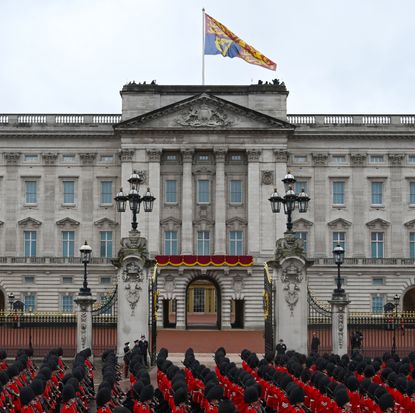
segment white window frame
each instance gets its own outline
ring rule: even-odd
[[[67,178],[69,179],[62,179],[62,202],[63,200],[62,204],[66,206],[74,206],[76,203],[76,181],[75,179],[71,179]],[[65,202],[65,183],[70,183],[70,181],[73,185],[73,202]]]
[[[164,181],[164,203],[166,204],[173,205],[177,205],[178,203],[178,180],[174,178],[166,178]],[[168,195],[169,193],[172,194],[173,192],[168,192],[168,183],[170,182],[175,182],[175,193],[174,191],[175,197],[175,201],[169,201],[168,199]]]
[[[379,314],[384,312],[385,299],[385,295],[383,294],[372,294],[371,297],[371,304],[370,302],[371,308],[371,312],[374,313]],[[382,304],[381,306],[376,306],[376,309],[379,311],[374,311],[375,308],[373,304],[374,304],[374,299],[376,298],[381,298]]]
[[[373,155],[369,155],[369,163],[372,164],[381,164],[385,163],[385,157],[384,155],[376,154],[371,154]]]
[[[384,205],[385,191],[385,181],[381,179],[372,179],[370,182],[370,204],[373,206],[380,206]],[[381,202],[379,203],[373,202],[374,200],[374,192],[373,193],[374,184],[381,184],[381,192],[380,194],[381,198]],[[377,194],[375,194],[375,195],[379,195]]]
[[[38,239],[38,231],[30,229],[23,231],[23,253],[25,257],[36,257],[37,255],[38,245],[37,247]],[[26,247],[26,242],[29,242],[29,249],[27,252]],[[30,234],[29,238],[26,238],[26,234],[29,235],[30,232]],[[34,238],[32,235],[35,234]],[[34,246],[34,250],[33,252],[33,248]]]
[[[229,244],[228,242],[229,250],[229,255],[232,256],[240,256],[244,255],[244,231],[240,230],[230,230],[229,233]],[[232,252],[238,252],[239,248],[240,246],[241,252],[240,250],[241,254]],[[232,251],[233,249],[234,246],[234,251]],[[240,237],[238,236],[241,235]]]
[[[415,206],[415,180],[410,180],[408,184],[408,197],[409,205],[411,206]],[[411,192],[411,187],[413,187],[414,192]]]
[[[243,204],[244,196],[243,185],[243,181],[242,179],[232,178],[229,181],[229,204],[234,205],[241,205]],[[240,201],[233,201],[232,198],[232,194],[236,193],[232,191],[232,182],[239,182],[240,186]]]
[[[75,255],[75,249],[76,235],[75,231],[71,230],[62,230],[61,233],[61,240],[62,244],[61,245],[62,257],[68,257],[66,258],[74,257]],[[66,233],[68,235],[72,234],[74,239],[70,239],[70,235],[67,240],[65,237]],[[71,252],[71,246],[73,250]]]
[[[178,231],[172,230],[165,230],[163,236],[163,247],[164,255],[169,255],[171,256],[178,255],[179,251],[178,238]],[[175,237],[173,237],[167,238],[167,234],[171,234],[171,235],[175,234]],[[174,254],[173,252],[174,246],[176,250]]]
[[[201,230],[197,231],[197,255],[203,256],[207,256],[210,255],[211,249],[211,244],[210,231],[206,230]],[[202,248],[201,249],[198,247],[202,246]],[[207,237],[205,236],[207,233]]]
[[[24,292],[23,295],[24,311],[26,312],[30,312],[29,309],[30,305],[31,307],[32,305],[31,312],[35,312],[36,310],[36,294],[32,292]],[[33,297],[33,304],[31,304],[27,303],[27,298],[29,298],[30,296],[31,300],[30,300],[31,302]]]
[[[113,231],[109,230],[102,230],[104,231],[100,231],[100,257],[103,258],[112,258],[113,254],[113,245],[114,235]],[[108,254],[109,246],[110,244],[111,246],[111,254]],[[111,233],[111,239],[108,239],[107,235]],[[102,238],[105,233],[106,235],[105,239]],[[104,254],[102,254],[103,250],[104,248]]]
[[[60,308],[63,313],[70,314],[74,313],[74,297],[72,294],[68,293],[65,293],[60,295]],[[70,297],[71,299],[71,304],[70,311],[65,311],[65,307],[64,298],[66,297]]]
[[[346,231],[341,231],[335,230],[337,231],[332,231],[332,245],[333,249],[338,245],[342,246],[342,247],[346,252]],[[343,234],[343,240],[339,239],[342,237],[337,236],[337,239],[335,239],[335,234]]]
[[[100,179],[100,194],[99,192],[100,205],[108,206],[113,204],[114,192],[114,180],[110,178],[102,178],[104,179]],[[103,189],[103,185],[104,183],[108,183],[110,182],[111,184],[111,201],[109,202],[104,202],[103,197],[104,194]]]
[[[28,205],[30,206],[37,205],[38,203],[39,196],[38,179],[32,178],[25,178],[24,181],[24,205]],[[28,188],[28,184],[30,183],[34,183],[35,187],[34,197],[35,196],[34,202],[31,200],[28,201],[28,194],[29,196]],[[30,194],[34,194],[31,191]]]
[[[346,180],[342,178],[332,178],[331,183],[331,189],[332,193],[331,195],[332,201],[332,205],[335,206],[344,206],[346,203]],[[343,184],[343,190],[342,194],[343,198],[343,202],[342,203],[338,202],[336,202],[335,197],[337,195],[341,196],[341,193],[335,193],[335,184]]]
[[[370,254],[371,258],[384,258],[385,256],[385,247],[386,233],[383,231],[371,231],[370,234]],[[373,251],[372,246],[374,242],[376,246],[376,256],[373,256]],[[379,239],[379,235],[376,236],[376,239],[372,239],[374,234],[382,234],[382,240]],[[382,246],[382,252],[381,256],[379,256],[380,246]]]
[[[208,179],[202,178],[198,178],[197,181],[197,204],[203,205],[207,205],[211,203],[211,181]],[[200,198],[200,184],[202,181],[205,182],[207,182],[208,188],[207,194],[208,196],[208,200],[206,201],[201,201]]]

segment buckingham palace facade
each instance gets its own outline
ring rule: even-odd
[[[138,228],[147,239],[150,256],[165,259],[159,269],[160,325],[186,329],[193,322],[212,323],[221,328],[259,328],[262,324],[263,263],[273,258],[276,240],[284,235],[286,220],[284,214],[273,214],[268,199],[275,188],[283,192],[282,179],[289,170],[297,179],[295,191],[305,190],[311,199],[307,214],[293,214],[294,231],[304,242],[307,255],[315,264],[309,268],[309,287],[315,299],[328,300],[335,285],[336,269],[332,257],[333,246],[341,244],[346,251],[341,279],[351,301],[350,311],[381,312],[384,305],[397,293],[403,310],[415,311],[415,115],[349,115],[287,114],[288,91],[283,83],[237,86],[177,86],[131,83],[121,88],[122,110],[120,114],[0,114],[0,309],[8,309],[10,293],[36,311],[74,311],[73,299],[82,283],[83,271],[79,259],[79,248],[86,239],[94,251],[89,271],[89,283],[94,295],[101,301],[114,288],[116,271],[110,260],[117,255],[120,239],[128,235],[132,216],[116,212],[114,197],[122,186],[127,190],[129,176],[135,170],[144,175],[143,194],[149,186],[156,199],[153,212],[138,214]]]

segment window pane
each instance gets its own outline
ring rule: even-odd
[[[112,257],[112,231],[101,231],[100,234],[100,256],[103,257],[108,258]]]
[[[35,181],[25,181],[25,202],[28,203],[37,203],[37,182]]]
[[[333,249],[338,245],[340,245],[344,250],[345,248],[345,232],[333,232]]]
[[[74,241],[75,235],[74,231],[63,231],[62,234],[62,256],[65,257],[73,257],[74,255]]]
[[[304,246],[304,253],[307,254],[307,246],[308,248],[307,237],[308,233],[306,232],[295,232],[296,239],[297,238],[303,240]]]
[[[198,180],[198,203],[208,203],[210,202],[209,185],[209,181],[207,180]]]
[[[381,297],[372,297],[372,312],[377,313],[381,313],[383,312],[384,300],[383,296],[379,296]]]
[[[200,255],[209,255],[210,253],[210,235],[209,231],[198,231],[197,236],[197,254]]]
[[[205,289],[203,288],[194,288],[193,291],[193,312],[204,312],[205,306]]]
[[[69,295],[66,295],[62,296],[62,311],[68,313],[72,313],[73,311],[73,296]]]
[[[295,193],[297,194],[301,193],[304,188],[304,190],[307,194],[308,193],[307,182],[308,181],[296,181],[295,186]]]
[[[410,182],[410,193],[409,200],[410,204],[415,204],[415,182]]]
[[[375,204],[379,205],[382,204],[383,200],[383,182],[372,182],[371,188],[372,200],[371,204]]]
[[[231,180],[230,183],[230,202],[233,203],[238,203],[238,204],[242,203],[242,181],[240,180]]]
[[[241,231],[230,231],[229,236],[229,255],[235,256],[239,255],[243,255],[243,232]]]
[[[32,257],[36,256],[36,231],[24,231],[24,255],[27,257]]]
[[[177,255],[177,232],[175,231],[166,231],[165,234],[165,238],[164,247],[165,255]]]
[[[410,245],[410,258],[415,258],[415,232],[411,232],[409,237]]]
[[[371,233],[371,257],[374,258],[383,258],[384,252],[384,236],[383,232],[375,232]]]
[[[101,181],[101,203],[104,204],[112,204],[112,181]]]
[[[65,181],[63,182],[64,194],[64,203],[67,204],[71,204],[75,203],[74,188],[74,181]]]
[[[166,180],[166,187],[165,198],[166,202],[171,203],[176,203],[177,201],[177,181],[175,180]]]
[[[33,295],[26,295],[25,294],[24,299],[25,312],[34,312],[35,310],[35,296]]]
[[[337,181],[333,182],[333,204],[343,205],[344,203],[344,189],[345,185],[344,181]]]

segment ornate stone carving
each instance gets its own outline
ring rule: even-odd
[[[261,150],[257,149],[249,149],[247,150],[248,160],[250,162],[255,161],[259,161],[260,156],[261,154]]]
[[[312,157],[314,166],[327,166],[328,158],[328,153],[312,153]]]
[[[367,154],[365,153],[351,153],[350,156],[352,166],[363,166],[366,160],[367,156]]]
[[[132,161],[135,153],[135,150],[131,149],[121,149],[119,152],[119,157],[121,161]]]
[[[46,166],[47,165],[54,165],[58,157],[58,155],[57,153],[53,153],[49,152],[50,153],[43,153],[42,156],[43,160]]]
[[[139,261],[143,268],[147,264],[148,258],[147,242],[146,238],[140,237],[140,232],[131,230],[129,236],[130,237],[122,238],[121,243],[122,247],[118,253],[118,257],[112,260],[113,265],[118,268],[122,268],[124,258],[130,255],[134,255],[139,257]]]
[[[303,279],[303,274],[302,270],[293,264],[291,264],[282,271],[281,280],[284,285],[284,289],[285,293],[284,296],[292,315],[295,307],[299,299],[299,293],[300,289],[299,285]]]
[[[167,275],[165,278],[164,288],[167,294],[170,296],[173,294],[175,287],[175,279],[173,275]]]
[[[288,160],[288,151],[279,149],[274,151],[275,159],[276,162],[279,163],[286,163]]]
[[[390,153],[389,155],[388,153],[389,162],[391,167],[398,167],[402,165],[403,160],[405,157],[405,155],[401,153]]]
[[[79,155],[82,163],[86,165],[92,165],[95,161],[97,154],[95,153],[89,152],[91,153],[80,153]]]
[[[231,125],[234,122],[229,119],[227,115],[222,108],[213,108],[203,103],[199,106],[190,106],[185,113],[182,114],[176,121],[179,125],[183,126],[200,127],[223,127]]]
[[[233,279],[233,289],[236,294],[239,295],[243,292],[244,286],[244,284],[243,279],[241,275],[236,275]]]
[[[277,240],[276,245],[275,259],[277,262],[281,260],[286,257],[293,256],[298,256],[305,259],[304,250],[304,245],[303,240],[297,238],[292,234],[287,234],[282,238]]]
[[[193,158],[194,149],[184,149],[181,151],[183,162],[192,162]]]
[[[224,162],[227,151],[225,148],[217,148],[214,150],[216,162]]]
[[[339,349],[342,349],[344,344],[343,342],[344,330],[344,306],[339,306],[338,311],[338,335]]]
[[[263,170],[262,173],[262,177],[261,181],[263,185],[273,185],[274,181],[274,172],[271,170]]]
[[[6,159],[6,164],[10,165],[14,165],[17,164],[20,158],[21,154],[20,152],[5,152],[4,155],[5,161]]]
[[[161,152],[162,152],[161,149],[155,148],[150,148],[152,149],[147,149],[147,155],[150,163],[151,162],[160,162]]]
[[[87,334],[87,306],[85,305],[81,305],[80,307],[81,311],[80,316],[80,332],[81,344],[83,350],[86,346]]]
[[[140,292],[142,288],[140,284],[143,282],[144,278],[143,270],[140,266],[138,262],[134,261],[129,261],[125,266],[122,272],[121,278],[124,283],[126,298],[130,306],[131,310],[131,315],[134,315],[135,308],[140,298]]]

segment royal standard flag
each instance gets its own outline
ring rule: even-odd
[[[210,16],[205,13],[205,47],[204,54],[211,55],[222,54],[222,56],[231,58],[238,57],[251,64],[258,65],[271,70],[276,70],[276,64],[261,53],[234,34],[225,26]]]

